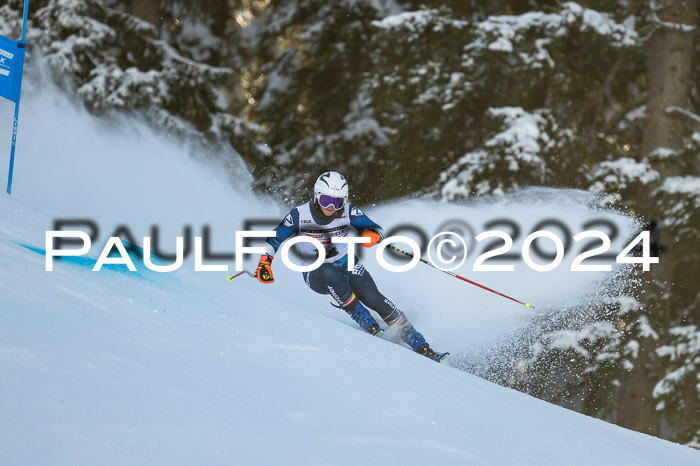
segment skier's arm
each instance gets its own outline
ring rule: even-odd
[[[266,255],[273,257],[282,243],[299,232],[299,213],[296,207],[289,212],[278,226],[274,230],[277,236],[266,239]]]
[[[351,205],[350,208],[350,217],[351,225],[359,231],[361,232],[359,236],[371,238],[369,243],[364,243],[363,246],[370,247],[383,240],[385,236],[383,229],[375,222],[368,217],[358,208]]]
[[[274,282],[271,266],[272,261],[276,252],[279,248],[282,242],[297,234],[299,230],[299,214],[295,207],[274,230],[276,235],[266,240],[266,253],[261,256],[256,272],[256,276],[261,283],[268,284]]]

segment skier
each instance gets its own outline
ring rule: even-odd
[[[417,352],[440,363],[449,353],[437,353],[431,349],[422,334],[417,331],[404,314],[392,302],[379,292],[373,279],[356,256],[353,271],[348,271],[348,244],[331,243],[331,237],[346,237],[352,227],[359,231],[361,237],[370,238],[369,243],[363,243],[363,247],[371,247],[385,238],[381,227],[370,219],[358,208],[348,204],[348,185],[346,179],[337,172],[329,171],[319,176],[314,186],[314,199],[292,209],[275,230],[276,236],[267,239],[266,253],[261,256],[255,275],[262,284],[274,283],[271,265],[274,255],[284,241],[293,236],[302,235],[318,239],[324,246],[327,257],[318,269],[302,273],[306,283],[313,291],[322,294],[331,294],[341,308],[345,310],[364,330],[373,335],[380,335],[383,331],[365,305],[377,312],[388,325],[397,327],[402,340]],[[318,256],[316,248],[307,241],[297,244],[302,264],[306,265],[314,263]]]

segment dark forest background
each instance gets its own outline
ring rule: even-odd
[[[513,366],[512,374],[479,374],[497,382],[632,429],[700,447],[700,43],[697,0],[491,1],[291,0],[31,0],[28,36],[28,73],[38,73],[37,58],[42,56],[61,87],[80,98],[92,113],[107,118],[114,113],[136,113],[185,144],[194,157],[214,157],[224,170],[235,170],[232,158],[240,155],[254,177],[256,189],[288,203],[307,199],[309,182],[329,166],[347,175],[352,182],[354,203],[364,204],[408,196],[423,196],[453,202],[485,195],[500,195],[528,186],[570,187],[600,193],[601,203],[639,217],[654,234],[653,254],[661,258],[644,277],[643,293],[622,295],[599,306],[590,319],[559,327],[577,335],[573,346],[562,345],[555,331],[544,333]],[[22,0],[4,0],[0,7],[0,34],[19,38]]]

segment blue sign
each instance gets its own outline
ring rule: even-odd
[[[0,97],[2,97],[15,102],[15,107],[9,168],[7,190],[7,195],[11,194],[14,162],[17,134],[20,97],[22,75],[25,55],[26,35],[29,0],[25,0],[24,5],[22,36],[18,42],[0,35]]]
[[[19,104],[22,75],[25,53],[25,45],[23,41],[15,41],[0,35],[0,96]]]

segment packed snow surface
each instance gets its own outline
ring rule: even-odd
[[[311,293],[299,275],[274,262],[276,284],[265,286],[244,275],[228,283],[225,272],[194,272],[191,257],[177,273],[155,273],[137,263],[137,273],[118,265],[90,271],[108,236],[118,225],[128,225],[135,237],[146,236],[151,225],[160,224],[162,248],[171,251],[183,224],[212,227],[215,252],[234,251],[233,235],[248,218],[281,218],[287,208],[248,193],[246,177],[233,188],[222,176],[188,158],[177,144],[134,123],[97,121],[55,94],[36,93],[24,100],[20,125],[14,194],[0,196],[0,465],[248,464],[414,464],[621,465],[700,464],[697,451],[574,413],[417,355],[392,340],[364,335],[344,313],[328,305],[328,297]],[[481,246],[465,233],[471,255],[457,272],[537,306],[535,311],[454,279],[422,264],[407,273],[383,271],[368,251],[362,259],[385,294],[404,310],[435,349],[459,355],[512,331],[539,309],[551,309],[580,301],[605,278],[605,272],[574,273],[567,271],[579,248],[572,246],[561,266],[551,272],[536,272],[515,259],[513,272],[471,272]],[[592,217],[609,219],[619,230],[613,249],[619,252],[634,229],[633,220],[614,213],[592,211],[588,194],[568,191],[532,190],[510,199],[461,206],[413,200],[366,208],[368,215],[389,229],[406,222],[419,225],[431,236],[440,228],[485,231],[491,222],[508,217],[524,231],[514,242],[514,252],[538,222],[555,215],[578,234]],[[45,272],[45,233],[57,218],[92,218],[102,229],[86,259],[57,261],[52,272]],[[0,128],[9,128],[7,113],[4,106]]]

